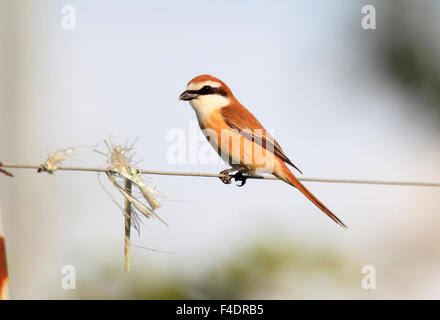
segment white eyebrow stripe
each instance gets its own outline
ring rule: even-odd
[[[210,86],[214,88],[216,88],[221,87],[221,83],[215,81],[211,81],[210,80],[206,81],[197,83],[192,83],[188,84],[187,89],[188,90],[199,90],[205,86]]]

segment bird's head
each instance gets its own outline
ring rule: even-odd
[[[189,101],[194,109],[198,112],[207,113],[230,104],[235,99],[229,87],[222,81],[210,75],[199,75],[191,80],[188,84],[186,89],[179,97],[180,100]]]

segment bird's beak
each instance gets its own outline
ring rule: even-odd
[[[186,90],[179,96],[179,100],[189,101],[197,97],[199,95],[194,91],[190,90]]]

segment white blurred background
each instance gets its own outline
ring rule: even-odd
[[[272,129],[285,152],[307,177],[425,181],[440,182],[440,79],[439,2],[388,1],[386,5],[376,1],[246,1],[238,2],[158,1],[0,0],[0,109],[0,161],[7,163],[41,164],[48,153],[62,147],[95,145],[111,134],[120,142],[140,137],[135,149],[144,169],[218,173],[227,165],[167,164],[166,153],[171,144],[165,137],[173,128],[187,130],[196,117],[189,104],[177,99],[189,80],[198,74],[209,73],[227,82],[236,96],[268,128]],[[218,179],[152,176],[147,181],[167,196],[158,212],[169,224],[169,228],[150,220],[143,226],[139,237],[133,232],[134,244],[174,252],[165,254],[134,247],[132,251],[132,273],[123,274],[123,215],[101,188],[94,173],[58,172],[53,176],[29,170],[14,170],[15,178],[0,176],[0,197],[7,249],[11,296],[18,299],[131,298],[358,298],[362,299],[403,298],[407,299],[440,298],[439,204],[440,188],[425,188],[306,183],[307,187],[349,226],[348,232],[334,224],[296,190],[278,181],[249,181],[244,188],[223,185]],[[65,161],[66,165],[102,166],[106,159],[90,150]],[[377,29],[368,31],[361,29],[361,7],[373,3],[377,12]],[[77,290],[61,289],[62,265],[73,265],[77,272]],[[361,284],[363,265],[374,265],[377,273],[376,290],[363,290]],[[62,7],[71,4],[76,11],[76,30],[62,29]]]

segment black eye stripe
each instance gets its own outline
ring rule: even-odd
[[[200,90],[196,91],[198,95],[202,95],[217,94],[224,96],[228,95],[227,94],[227,93],[223,88],[219,87],[203,86]]]
[[[222,96],[227,96],[227,92],[221,87],[216,87],[204,86],[204,87],[198,90],[186,90],[186,92],[192,94],[203,95],[218,94]]]

